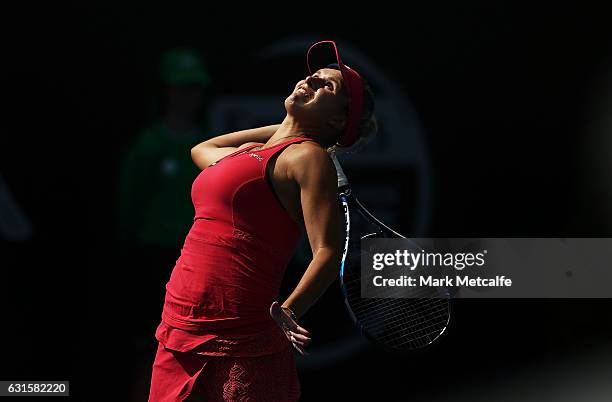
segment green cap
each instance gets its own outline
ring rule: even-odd
[[[196,50],[188,48],[176,48],[168,51],[163,55],[161,70],[161,76],[164,83],[171,85],[175,85],[195,83],[199,83],[206,86],[210,81],[209,76],[205,68],[202,58]]]

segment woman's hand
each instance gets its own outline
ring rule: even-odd
[[[279,124],[244,130],[214,137],[198,144],[191,149],[191,157],[196,166],[202,170],[206,169],[213,163],[226,156],[248,143],[266,143],[270,138],[279,128],[280,124]]]
[[[310,333],[304,328],[298,325],[298,324],[291,315],[291,314],[284,310],[276,300],[270,307],[270,315],[283,331],[294,347],[300,354],[307,355],[304,349],[311,341]]]

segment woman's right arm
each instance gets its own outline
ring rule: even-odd
[[[209,166],[213,163],[235,151],[244,145],[245,146],[250,143],[265,143],[279,128],[280,124],[244,130],[226,134],[214,137],[197,145],[191,149],[191,156],[194,163],[202,170]]]

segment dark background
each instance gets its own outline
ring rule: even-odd
[[[606,197],[609,174],[591,169],[592,157],[606,161],[605,150],[593,146],[605,132],[597,127],[598,98],[610,65],[611,34],[604,10],[575,4],[527,6],[509,2],[471,2],[413,5],[401,10],[375,3],[348,12],[324,3],[288,4],[265,11],[237,6],[224,9],[205,3],[158,6],[143,2],[116,4],[96,2],[69,6],[34,6],[4,13],[1,81],[4,114],[0,122],[0,168],[5,180],[37,229],[29,242],[2,242],[2,349],[0,380],[71,380],[71,393],[80,400],[145,400],[155,345],[153,333],[162,302],[151,302],[149,309],[121,305],[125,292],[147,295],[146,279],[135,278],[121,261],[113,242],[112,209],[117,158],[149,115],[160,53],[173,46],[186,45],[200,49],[214,78],[213,94],[241,93],[245,85],[276,92],[286,84],[287,71],[272,71],[254,81],[248,68],[257,49],[286,37],[305,35],[349,41],[398,81],[411,99],[426,132],[434,170],[433,216],[427,235],[443,237],[607,237],[612,227]],[[593,369],[592,354],[610,361],[610,340],[609,300],[457,300],[449,333],[429,350],[401,357],[373,348],[337,365],[301,370],[303,400],[319,400],[321,396],[371,400],[442,400],[451,393],[486,389],[489,396],[517,391],[534,372],[549,372],[548,367],[569,367],[563,374],[571,379]],[[319,312],[325,308],[322,302],[306,320],[319,329],[336,322]]]

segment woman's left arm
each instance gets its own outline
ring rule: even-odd
[[[337,174],[332,161],[325,149],[311,144],[302,144],[292,156],[288,174],[298,185],[300,189],[300,197],[305,227],[312,252],[313,258],[295,289],[281,306],[290,309],[299,318],[317,301],[336,278],[338,273],[341,256],[341,218],[337,192]]]

